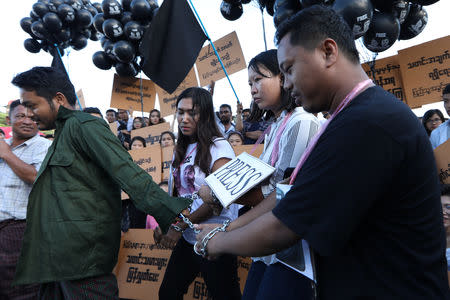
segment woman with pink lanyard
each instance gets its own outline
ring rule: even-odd
[[[295,102],[283,88],[283,79],[279,69],[276,49],[260,53],[249,62],[248,73],[249,83],[253,100],[258,107],[273,117],[273,124],[264,132],[265,138],[264,149],[260,159],[275,167],[275,171],[271,177],[259,186],[253,189],[239,199],[237,203],[254,207],[235,221],[230,224],[227,230],[233,230],[250,222],[254,219],[274,208],[276,203],[275,196],[277,183],[283,180],[285,169],[294,168],[312,138],[318,130],[319,122],[315,116],[306,112],[300,107]],[[308,279],[278,262],[273,254],[269,256],[254,258],[246,283],[242,299],[274,299],[274,295],[281,299],[298,299],[298,295],[304,295],[307,300],[311,295],[311,285]],[[204,201],[211,201],[209,188],[205,186],[201,188],[200,195]]]

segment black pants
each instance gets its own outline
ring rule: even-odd
[[[210,261],[199,256],[193,251],[193,246],[181,238],[175,247],[173,251],[166,270],[164,278],[159,291],[159,300],[182,300],[190,285],[194,280],[200,271],[206,283],[209,294],[215,300],[223,299],[228,300],[241,299],[240,289],[237,274],[237,259],[235,256],[227,255],[220,256],[217,260]]]

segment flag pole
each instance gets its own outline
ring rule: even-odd
[[[56,50],[58,54],[61,61],[63,67],[66,74],[70,81],[70,78],[66,68],[63,61],[62,62],[62,57],[59,49],[57,45],[58,44],[54,44]],[[75,97],[76,97],[79,108],[79,110],[82,110],[83,109],[81,105],[80,101],[77,94],[75,92]]]
[[[213,49],[218,60],[219,61],[229,83],[239,104],[241,103],[237,94],[231,81],[224,65],[221,58],[216,49],[215,46],[207,32],[205,27],[202,22],[200,17],[197,12],[191,0],[187,0],[189,3],[191,7],[205,34]]]

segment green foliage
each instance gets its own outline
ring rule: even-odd
[[[5,113],[0,112],[0,127],[5,127],[10,125],[7,125],[6,118],[7,114]]]

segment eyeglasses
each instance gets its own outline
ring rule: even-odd
[[[434,123],[438,123],[443,121],[439,118],[434,118],[436,119],[431,119],[427,120],[426,124],[427,123],[431,123],[429,124]]]

